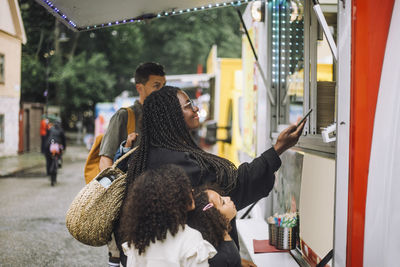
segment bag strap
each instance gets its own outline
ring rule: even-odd
[[[115,169],[120,162],[132,154],[138,147],[139,146],[137,146],[133,148],[127,152],[117,160],[114,162],[111,168],[114,169]]]
[[[127,135],[135,131],[136,117],[133,110],[130,108],[124,108],[126,109],[128,114],[127,127]]]

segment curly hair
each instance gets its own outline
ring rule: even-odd
[[[175,165],[165,165],[157,169],[148,170],[141,175],[129,186],[127,195],[125,199],[121,210],[119,234],[121,241],[128,242],[129,246],[133,244],[140,254],[145,252],[146,248],[153,242],[157,240],[163,240],[166,238],[168,231],[174,236],[179,230],[180,226],[184,228],[187,218],[188,209],[192,204],[192,191],[190,181],[183,169]]]
[[[237,168],[233,163],[225,159],[204,151],[195,143],[186,125],[179,100],[177,94],[181,91],[178,87],[165,86],[159,90],[152,92],[144,101],[143,109],[142,130],[138,150],[129,158],[127,176],[128,184],[146,170],[146,167],[150,146],[159,147],[182,152],[189,152],[197,162],[200,168],[202,178],[207,171],[216,172],[216,181],[225,191],[229,191],[235,187],[237,175]]]
[[[207,192],[206,193],[207,188],[203,187],[202,188],[196,189],[194,195],[195,209],[188,213],[188,219],[187,224],[191,227],[199,231],[202,235],[204,239],[211,243],[214,247],[218,247],[219,244],[224,240],[225,232],[229,232],[231,230],[231,226],[229,220],[223,215],[214,207],[212,207],[204,211],[203,212],[203,208],[210,202]]]

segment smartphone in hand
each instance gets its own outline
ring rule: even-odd
[[[296,127],[299,127],[303,122],[303,121],[307,119],[308,116],[309,118],[309,116],[313,110],[312,107],[303,117],[297,124]]]

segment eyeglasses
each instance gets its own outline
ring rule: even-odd
[[[192,111],[195,111],[196,106],[197,107],[194,102],[190,99],[188,99],[188,102],[182,106],[183,109],[187,109],[188,108],[192,109]]]

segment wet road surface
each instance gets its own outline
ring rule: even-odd
[[[56,185],[51,188],[49,179],[45,174],[43,168],[35,168],[14,177],[0,179],[0,266],[107,266],[107,247],[90,247],[75,240],[69,233],[65,225],[65,214],[73,198],[84,185],[83,171],[84,161],[80,161],[72,163],[65,163],[58,176]]]

